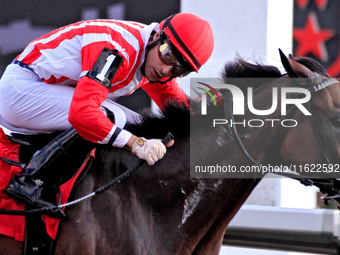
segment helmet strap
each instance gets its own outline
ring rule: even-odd
[[[176,76],[172,76],[167,79],[168,80],[162,81],[155,81],[157,82],[148,81],[151,83],[159,83],[164,84],[170,81],[174,78],[176,78]]]

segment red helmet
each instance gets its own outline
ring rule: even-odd
[[[208,22],[193,14],[187,13],[179,13],[171,16],[164,20],[160,24],[160,30],[165,33],[177,50],[183,55],[185,59],[191,66],[198,73],[199,68],[208,60],[212,53],[214,46],[214,39],[212,29]]]

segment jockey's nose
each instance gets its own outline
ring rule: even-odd
[[[173,66],[171,65],[170,65],[163,64],[161,70],[161,75],[164,77],[162,78],[167,77],[174,75],[172,74],[172,70]]]

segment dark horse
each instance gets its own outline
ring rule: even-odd
[[[195,107],[190,111],[181,107],[169,106],[163,118],[147,117],[141,125],[127,127],[138,136],[163,138],[169,130],[175,137],[175,144],[167,150],[165,157],[153,166],[143,165],[130,177],[107,191],[82,202],[66,208],[68,220],[62,222],[57,237],[55,254],[110,254],[167,255],[176,254],[215,255],[219,253],[225,231],[229,223],[260,180],[253,178],[233,178],[211,179],[190,178],[190,167],[189,152],[198,163],[211,156],[220,164],[230,164],[238,167],[253,164],[241,152],[231,137],[230,130],[222,125],[213,129],[211,125],[200,125],[190,128],[189,118],[202,118],[200,112],[193,113]],[[292,105],[288,107],[287,115],[299,122],[298,126],[288,129],[279,144],[278,139],[284,128],[280,125],[265,125],[260,128],[238,127],[238,133],[248,153],[258,162],[264,164],[300,164],[323,163],[322,158],[308,117]],[[307,58],[283,58],[283,64],[288,74],[282,76],[276,67],[251,64],[239,59],[225,67],[223,78],[236,77],[269,77],[271,82],[258,85],[254,94],[254,103],[258,109],[269,109],[271,104],[272,87],[291,87],[315,85],[330,78],[319,64]],[[90,193],[138,162],[138,159],[128,151],[111,147],[104,147],[96,151],[96,158],[87,175],[73,191],[70,201]],[[312,102],[322,124],[323,130],[338,157],[340,153],[340,86],[336,83],[312,94]],[[22,244],[8,237],[0,236],[0,254],[22,254]],[[284,119],[279,109],[270,116],[262,116],[261,118]],[[297,77],[307,78],[309,84],[299,84],[289,77]],[[252,114],[246,111],[246,118],[252,118]],[[219,117],[225,118],[223,107]]]

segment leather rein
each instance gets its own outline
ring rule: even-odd
[[[14,210],[0,209],[0,214],[13,215],[27,215],[39,213],[42,214],[48,211],[54,212],[59,209],[74,205],[85,200],[102,193],[113,187],[119,183],[127,178],[147,162],[143,159],[139,159],[136,164],[131,166],[125,171],[115,178],[103,186],[100,187],[94,191],[82,197],[66,203],[61,205],[60,198],[58,205],[51,207],[47,207],[28,210]],[[175,138],[169,131],[168,133],[162,140],[162,144],[166,144]],[[12,162],[7,162],[10,164]],[[59,193],[59,198],[61,197]]]
[[[325,204],[328,204],[328,200],[333,199],[340,203],[340,179],[337,179],[335,175],[331,178],[313,178],[301,175],[292,171],[278,172],[276,171],[272,173],[300,181],[300,183],[306,186],[314,185],[320,189],[320,192],[328,194],[324,197],[323,197]],[[322,159],[323,163],[328,165],[332,162],[337,162],[339,159],[336,154],[325,133],[323,130],[321,121],[310,99],[306,104],[306,108],[313,114],[309,117],[315,139],[320,152],[322,155]],[[261,169],[262,165],[252,158],[244,146],[236,129],[236,125],[228,124],[229,129],[233,138],[241,152],[255,165]],[[224,110],[227,119],[232,120],[230,123],[234,123],[232,99],[232,94],[228,89],[224,94]],[[310,92],[314,93],[331,85],[340,83],[336,78],[331,78],[321,83],[307,88]],[[280,138],[281,143],[283,142],[286,132]]]

